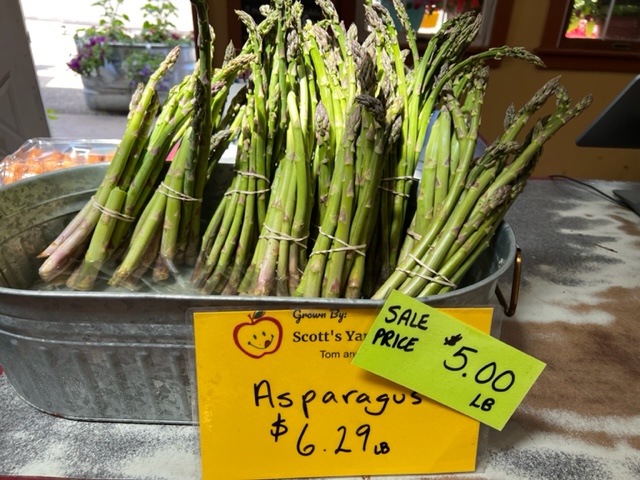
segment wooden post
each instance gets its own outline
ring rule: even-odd
[[[224,1],[218,0],[207,0],[208,5],[209,21],[215,31],[216,37],[214,43],[214,49],[213,66],[217,67],[221,66],[224,57],[224,53],[230,39],[233,39],[239,49],[240,46],[238,42],[239,36],[239,32],[236,39],[235,30],[239,30],[239,22],[235,14],[235,10],[240,8],[240,0],[228,0]]]

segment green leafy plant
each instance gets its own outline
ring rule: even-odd
[[[176,26],[170,19],[177,15],[177,8],[171,1],[163,0],[149,0],[142,8],[145,18],[140,35],[143,39],[150,43],[170,43],[182,40],[179,35],[175,32]]]
[[[136,31],[128,26],[130,16],[120,12],[125,0],[96,0],[92,5],[103,9],[97,26],[79,29],[73,34],[77,49],[77,53],[67,64],[72,71],[87,76],[96,74],[100,68],[109,62],[115,44],[162,44],[170,46],[192,42],[192,34],[179,34],[172,20],[177,14],[177,9],[171,0],[148,0],[142,7],[144,22],[140,30]],[[124,63],[123,68],[130,83],[146,82],[149,76],[162,61],[162,55],[148,52],[142,52],[131,55]]]
[[[100,19],[96,30],[101,33],[110,41],[118,41],[125,40],[128,36],[125,25],[129,20],[129,16],[119,11],[120,7],[124,4],[124,0],[97,0],[91,5],[102,8],[103,12]]]
[[[109,58],[111,50],[111,43],[107,41],[106,36],[101,34],[96,28],[84,29],[82,35],[76,34],[74,38],[77,48],[77,54],[66,64],[70,69],[75,72],[82,75],[90,75],[95,72],[105,64],[107,58]]]
[[[122,68],[132,87],[140,83],[147,83],[151,74],[158,68],[164,59],[164,55],[144,50],[129,55],[123,63]],[[168,90],[170,87],[161,80],[158,84],[157,90]]]

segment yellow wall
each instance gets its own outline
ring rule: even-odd
[[[541,69],[513,60],[505,60],[500,67],[491,71],[482,119],[482,133],[489,141],[501,132],[504,113],[509,104],[513,102],[517,108],[529,99],[538,88],[551,78],[561,75],[561,82],[575,101],[590,93],[594,98],[592,105],[580,116],[561,129],[546,145],[534,175],[539,176],[562,174],[578,178],[640,181],[640,151],[629,149],[611,149],[575,146],[575,140],[584,130],[633,78],[636,74]],[[522,46],[532,51],[539,45],[550,0],[539,0],[535,1],[515,0],[506,44],[513,46]]]

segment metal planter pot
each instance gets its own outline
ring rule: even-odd
[[[129,110],[129,104],[136,85],[127,78],[123,66],[126,59],[135,53],[146,52],[164,58],[175,47],[163,44],[123,44],[112,44],[113,53],[107,64],[99,69],[95,75],[88,76],[82,75],[83,91],[86,103],[90,109],[97,110],[125,112]],[[180,55],[176,64],[170,71],[165,74],[157,89],[160,99],[165,100],[171,87],[181,82],[184,77],[193,72],[196,59],[195,45],[191,44],[180,45]]]
[[[31,289],[38,280],[36,256],[90,198],[104,175],[106,164],[82,166],[41,175],[0,188],[0,361],[10,382],[21,397],[40,410],[72,419],[166,423],[193,423],[192,403],[195,387],[195,373],[191,365],[193,350],[192,327],[185,314],[190,308],[255,309],[380,307],[382,302],[366,300],[332,300],[271,297],[205,296],[196,294],[138,293],[118,291],[93,292],[47,291]],[[490,247],[476,263],[458,290],[422,300],[434,306],[488,305],[491,301],[499,278],[512,266],[517,250],[513,231],[504,222],[498,230]],[[215,176],[220,185],[211,189],[222,193],[224,185],[232,175],[232,166]]]

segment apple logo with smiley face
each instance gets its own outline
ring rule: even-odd
[[[279,321],[272,317],[268,316],[262,311],[257,311],[252,314],[248,314],[249,322],[244,322],[236,325],[233,332],[234,342],[241,351],[250,357],[255,358],[260,358],[265,355],[274,353],[279,349],[282,339],[282,327]]]

